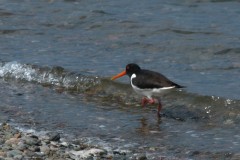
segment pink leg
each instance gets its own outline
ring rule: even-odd
[[[159,102],[158,107],[158,116],[161,117],[160,112],[162,108],[162,106],[161,102]]]
[[[158,112],[157,113],[160,118],[160,115],[161,117],[160,112],[162,108],[161,99],[159,98],[160,99],[155,99],[153,98],[149,99],[145,97],[144,97],[141,102],[143,107],[145,107],[145,105],[149,103],[149,104],[153,104],[158,103]]]
[[[141,103],[142,107],[146,107],[144,106],[148,103],[148,99],[145,97],[143,97]]]

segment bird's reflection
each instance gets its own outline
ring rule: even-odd
[[[156,123],[151,124],[151,123],[148,122],[148,118],[143,117],[139,119],[140,125],[140,127],[137,127],[136,130],[138,133],[145,135],[149,135],[151,131],[157,131],[155,130],[159,131],[160,129],[160,125],[162,121],[161,122],[161,117],[158,118],[156,122]]]

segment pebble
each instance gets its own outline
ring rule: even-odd
[[[0,157],[5,157],[6,155],[6,153],[2,151],[0,151]]]
[[[7,140],[6,139],[5,144],[9,145],[16,144],[20,141],[19,140],[18,138],[11,138]]]
[[[38,145],[40,141],[36,138],[28,137],[27,138],[23,138],[25,139],[25,143],[29,145]]]
[[[4,139],[0,139],[0,145],[4,144],[5,143]]]
[[[101,149],[91,148],[92,149],[88,149],[79,151],[70,151],[70,157],[74,159],[84,158],[88,158],[92,156],[92,155],[97,156],[99,156],[105,153],[105,151]]]
[[[21,138],[21,133],[18,133],[14,135],[14,138]]]
[[[21,151],[17,150],[12,150],[7,152],[7,157],[14,157],[18,155],[21,155],[23,153]]]
[[[141,160],[147,160],[147,159],[146,155],[141,155],[136,159]]]
[[[67,142],[63,142],[59,144],[61,144],[61,146],[67,147],[68,145],[68,143]]]
[[[50,150],[50,148],[46,145],[42,145],[44,146],[40,146],[40,152],[42,152],[47,155],[49,154]]]
[[[27,149],[27,146],[24,142],[20,141],[17,145],[16,148],[21,151],[25,151],[23,150]]]
[[[59,141],[60,139],[61,138],[59,133],[50,133],[49,140],[52,141]]]
[[[15,160],[19,160],[23,159],[23,155],[19,155],[21,154],[14,156],[14,158]]]

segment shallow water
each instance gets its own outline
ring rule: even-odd
[[[85,139],[86,142],[102,146],[109,150],[126,150],[130,159],[132,155],[145,153],[150,160],[161,157],[194,158],[231,158],[240,154],[240,131],[239,127],[240,119],[240,86],[239,75],[240,71],[239,26],[240,13],[238,1],[206,1],[202,2],[194,1],[160,1],[140,1],[138,6],[136,2],[120,1],[113,1],[109,2],[101,1],[52,1],[29,2],[5,1],[0,1],[0,95],[1,121],[7,120],[20,126],[40,130],[58,130],[65,134]],[[110,81],[109,77],[123,70],[126,64],[134,61],[144,68],[161,72],[174,81],[188,87],[183,90],[172,91],[162,96],[164,106],[161,119],[156,118],[156,106],[140,107],[140,101],[141,97],[134,94],[129,84],[128,76],[117,81]]]

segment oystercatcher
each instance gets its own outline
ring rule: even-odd
[[[136,64],[132,63],[127,65],[125,70],[122,72],[112,77],[111,80],[114,80],[121,77],[125,75],[127,75],[130,77],[130,81],[131,85],[135,92],[144,96],[141,102],[143,107],[144,106],[149,103],[149,104],[153,104],[158,103],[158,116],[160,116],[160,112],[162,108],[162,106],[160,98],[158,99],[152,98],[152,95],[156,93],[161,93],[162,91],[171,89],[176,88],[182,88],[184,87],[173,82],[160,73],[148,70],[142,69]]]

